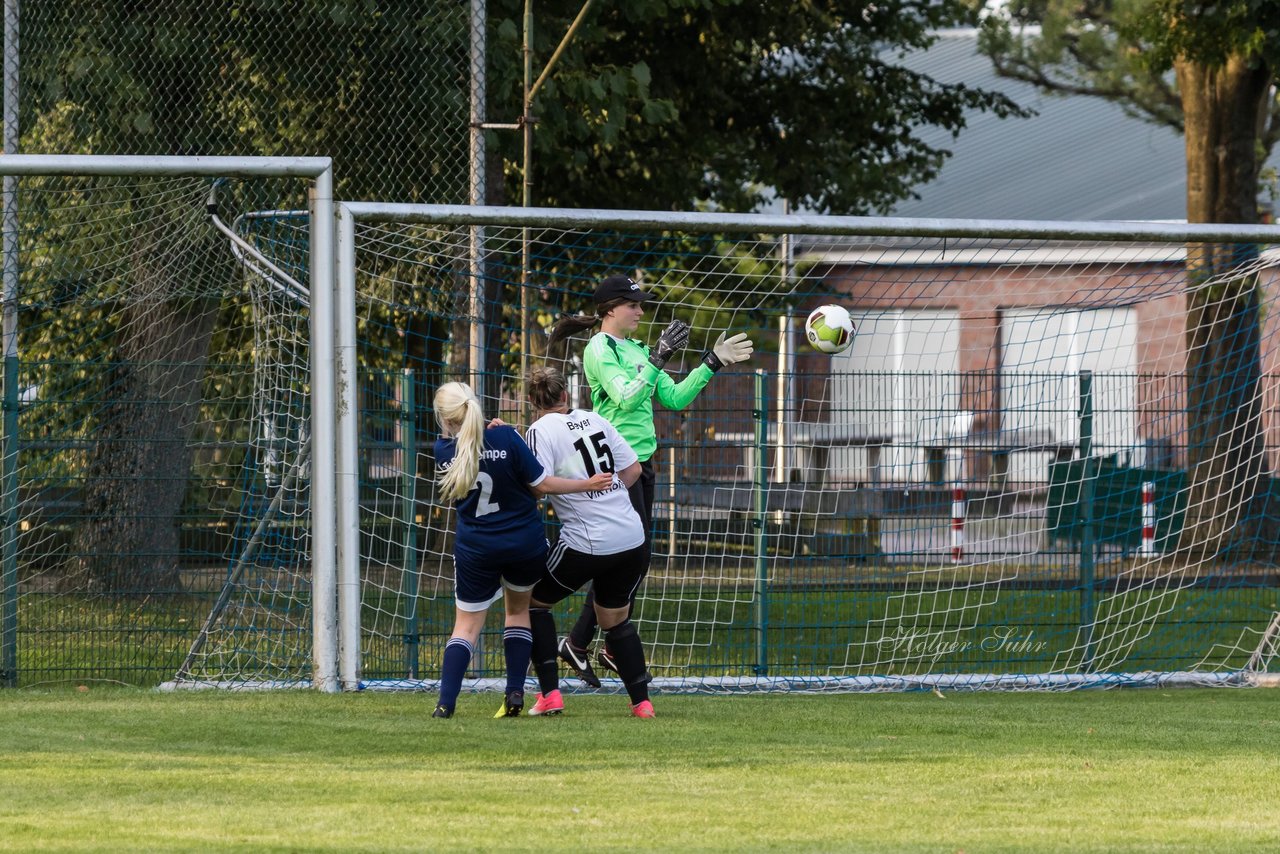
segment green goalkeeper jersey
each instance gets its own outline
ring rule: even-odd
[[[611,422],[636,453],[641,462],[651,458],[657,447],[653,410],[654,396],[668,409],[681,410],[690,404],[713,376],[713,371],[702,362],[678,384],[671,376],[648,361],[649,347],[632,339],[621,339],[600,331],[589,341],[584,354],[584,369],[591,391],[593,408]]]

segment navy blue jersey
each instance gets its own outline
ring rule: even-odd
[[[517,432],[511,426],[498,426],[485,429],[479,476],[470,491],[455,504],[458,519],[454,553],[475,560],[501,559],[545,549],[545,531],[536,500],[528,488],[541,482],[546,476],[544,469]],[[456,443],[453,438],[439,438],[434,445],[435,461],[439,471],[447,470],[454,458]]]

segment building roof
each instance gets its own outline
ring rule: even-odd
[[[903,200],[886,213],[893,216],[920,217],[1049,220],[1185,220],[1185,160],[1182,136],[1173,130],[1126,114],[1120,104],[1090,96],[1046,94],[1031,84],[996,76],[990,60],[978,54],[975,30],[954,30],[941,33],[940,40],[927,50],[905,56],[901,64],[944,83],[957,83],[1005,93],[1018,104],[1036,110],[1033,117],[1002,119],[990,113],[969,113],[967,126],[956,139],[934,127],[918,131],[927,143],[953,152],[935,180],[914,189],[919,198]]]

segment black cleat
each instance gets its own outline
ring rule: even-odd
[[[558,655],[574,672],[581,681],[593,688],[601,688],[601,683],[591,665],[588,651],[574,646],[567,636],[560,640],[558,647]]]
[[[603,668],[616,674],[619,673],[616,663],[611,653],[607,648],[602,646],[597,656],[597,662]]]
[[[502,705],[498,711],[494,716],[495,718],[512,717],[516,717],[520,715],[523,709],[523,703],[524,695],[523,691],[514,691],[506,694]]]
[[[441,705],[437,705],[431,716],[434,718],[451,718],[454,710],[448,709]]]

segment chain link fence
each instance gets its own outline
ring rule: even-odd
[[[88,0],[21,3],[20,44],[10,43],[5,71],[19,73],[18,150],[27,154],[61,153],[180,155],[331,155],[340,198],[451,203],[468,202],[471,77],[470,4],[456,0],[428,0],[412,3],[377,3],[360,0],[235,0],[231,2]]]

